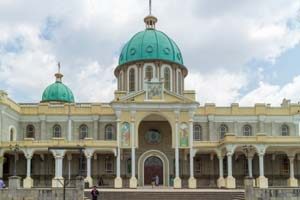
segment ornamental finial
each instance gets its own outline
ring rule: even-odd
[[[57,63],[58,67],[58,71],[55,75],[56,79],[56,82],[62,82],[63,73],[62,75],[60,71],[61,69],[61,67],[60,62]]]
[[[149,15],[151,15],[152,9],[152,0],[149,0]]]
[[[152,15],[152,0],[149,0],[149,15],[144,18],[144,21],[146,25],[147,30],[148,29],[155,29],[155,25],[157,21],[158,21],[156,17]]]

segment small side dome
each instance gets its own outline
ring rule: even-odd
[[[44,91],[42,97],[42,101],[40,102],[59,102],[74,103],[74,96],[72,92],[67,86],[62,83],[62,79],[63,75],[59,72],[55,74],[56,80],[56,82],[48,86]],[[60,69],[60,66],[59,67]]]

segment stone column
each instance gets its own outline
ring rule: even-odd
[[[238,135],[239,131],[238,130],[238,122],[236,120],[234,123],[234,135]]]
[[[181,188],[181,180],[179,176],[179,140],[178,142],[179,138],[178,139],[179,135],[178,133],[179,123],[179,114],[180,114],[178,110],[176,110],[175,113],[176,118],[175,127],[175,135],[174,133],[175,137],[175,175],[174,184],[174,188]]]
[[[215,115],[209,115],[208,118],[208,122],[209,140],[212,141],[216,141],[218,137],[217,136],[214,129],[215,129],[214,116]]]
[[[295,178],[294,173],[294,161],[295,155],[288,155],[289,160],[290,164],[290,178],[288,180],[288,186],[291,187],[298,187],[298,180]]]
[[[87,166],[87,175],[84,181],[88,183],[89,187],[92,187],[93,185],[93,180],[91,176],[91,158],[92,156],[90,155],[86,155],[86,159],[87,163],[86,162]]]
[[[71,177],[71,165],[72,155],[70,152],[68,155],[67,153],[68,167],[68,178],[70,181]]]
[[[226,184],[226,188],[235,188],[236,186],[235,179],[232,175],[232,158],[233,152],[227,152],[227,165],[228,175],[225,180]]]
[[[72,121],[69,116],[68,121],[68,138],[67,136],[69,142],[70,141],[72,140]]]
[[[219,177],[217,181],[217,185],[219,189],[220,188],[225,187],[225,181],[223,171],[223,159],[224,157],[220,154],[218,155],[219,165]]]
[[[46,124],[46,117],[44,116],[40,116],[40,120],[41,126],[40,136],[41,140],[45,140],[49,139],[47,137],[48,133],[47,135]],[[52,134],[51,132],[51,136],[52,138]]]
[[[118,144],[116,156],[116,177],[114,181],[114,187],[117,188],[122,188],[122,179],[120,175],[120,145],[121,145],[120,142],[120,127],[121,129],[120,125],[121,121],[120,119],[121,111],[116,111],[117,119],[117,144]]]
[[[55,159],[55,176],[52,180],[52,187],[63,187],[64,183],[64,178],[62,176],[63,164],[63,160],[65,152],[65,150],[52,150],[53,155]]]
[[[98,116],[94,116],[93,119],[93,132],[94,134],[89,136],[89,137],[93,137],[93,139],[97,140],[98,138],[98,123],[99,117]]]
[[[26,173],[27,171],[26,176],[26,177],[23,182],[23,187],[26,188],[32,188],[33,186],[33,179],[31,177],[31,165],[32,155],[26,155],[27,164]]]
[[[3,167],[5,159],[5,157],[4,156],[0,156],[0,178],[3,178]]]
[[[257,187],[262,188],[268,188],[268,180],[264,175],[264,152],[260,152],[259,155],[259,174],[260,174],[258,178],[256,179],[256,183]]]
[[[259,123],[259,133],[264,133],[265,131],[265,119],[266,117],[262,115],[258,117],[260,118],[258,119]]]
[[[276,125],[274,121],[272,121],[271,124],[271,135],[274,136],[276,135],[276,126],[274,125]]]
[[[137,188],[137,182],[135,168],[135,135],[136,137],[135,130],[135,116],[136,112],[135,111],[131,111],[131,173],[130,184],[130,188]]]
[[[248,162],[248,174],[249,178],[253,178],[252,165],[253,156],[248,156],[247,160]]]
[[[188,184],[189,188],[196,188],[197,186],[197,181],[194,177],[194,158],[193,141],[193,120],[194,112],[190,111],[189,114],[190,119],[189,120],[189,135],[190,155],[189,159],[190,165],[190,177],[188,181]]]

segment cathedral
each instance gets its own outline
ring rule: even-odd
[[[82,175],[87,186],[97,185],[113,188],[139,188],[151,185],[154,177],[161,187],[186,188],[236,188],[243,187],[245,177],[253,178],[253,186],[260,188],[277,187],[297,187],[300,175],[300,104],[284,100],[280,106],[274,108],[268,104],[256,104],[251,107],[241,107],[236,102],[227,107],[219,107],[212,103],[201,105],[196,101],[195,91],[185,89],[185,79],[188,75],[188,66],[184,65],[183,56],[175,41],[163,32],[156,29],[157,18],[151,14],[144,18],[146,28],[129,39],[120,53],[118,66],[116,66],[114,73],[118,83],[112,101],[107,103],[84,103],[76,102],[76,97],[70,88],[63,83],[63,75],[59,69],[55,76],[55,82],[47,87],[41,95],[41,102],[27,103],[17,103],[4,91],[0,91],[0,177],[7,183],[9,176],[19,176],[23,188],[41,187],[63,187],[64,182],[74,180],[78,175]]]

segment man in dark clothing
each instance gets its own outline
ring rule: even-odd
[[[97,200],[98,199],[99,191],[98,191],[96,186],[94,186],[91,192],[92,198],[92,200]]]

